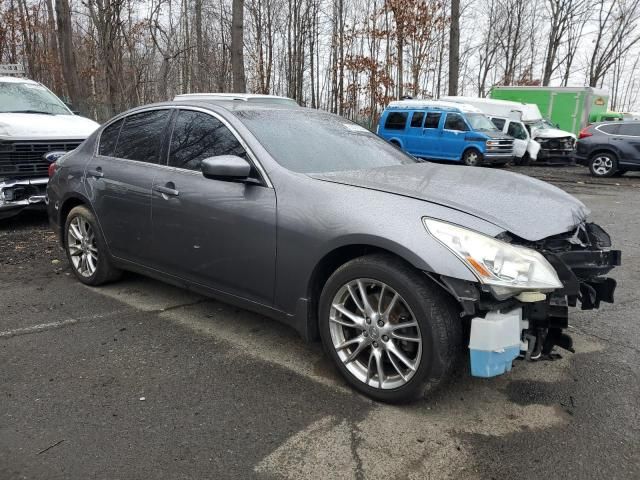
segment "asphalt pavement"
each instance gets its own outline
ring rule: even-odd
[[[0,224],[0,479],[224,479],[228,478],[337,479],[514,479],[635,479],[640,478],[640,325],[638,321],[640,267],[640,174],[594,181],[583,168],[518,167],[511,170],[549,180],[584,201],[592,211],[592,218],[613,236],[615,247],[623,250],[623,266],[613,272],[619,283],[615,304],[593,311],[573,311],[570,322],[577,351],[558,360],[532,363],[518,361],[510,374],[492,379],[474,379],[463,371],[435,397],[406,406],[381,405],[353,392],[335,372],[317,344],[306,344],[292,330],[269,319],[136,275],[128,274],[120,282],[98,288],[85,287],[74,279],[42,212],[27,212]],[[536,205],[523,205],[523,214]]]

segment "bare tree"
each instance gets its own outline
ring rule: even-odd
[[[640,17],[640,0],[597,0],[597,31],[589,65],[588,80],[590,86],[597,87],[609,70],[621,56],[626,55],[632,47],[640,41],[640,35],[637,31],[637,24]]]
[[[243,33],[244,29],[244,0],[232,0],[232,24],[231,47],[231,57],[233,81],[233,88],[234,92],[246,92],[246,85],[244,65],[244,37]]]
[[[458,86],[460,63],[460,0],[451,0],[451,7],[449,43],[449,59],[448,82],[448,94],[455,97],[458,93]]]

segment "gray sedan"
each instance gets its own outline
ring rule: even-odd
[[[335,115],[305,108],[232,102],[178,101],[132,109],[106,123],[77,149],[58,160],[47,190],[48,213],[78,280],[91,286],[116,280],[124,269],[141,273],[262,313],[293,326],[307,340],[321,339],[328,354],[350,385],[375,399],[391,402],[407,401],[426,394],[448,379],[468,345],[471,373],[485,378],[507,372],[517,355],[532,361],[552,357],[556,346],[572,351],[571,340],[565,333],[569,308],[580,302],[583,309],[598,308],[601,301],[612,302],[616,282],[604,275],[620,262],[620,251],[612,250],[608,234],[587,219],[588,210],[579,200],[548,184],[508,172],[428,163],[412,158],[356,124]]]

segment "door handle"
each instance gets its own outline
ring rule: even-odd
[[[179,195],[179,191],[175,189],[175,184],[174,186],[173,182],[168,182],[165,186],[159,185],[155,185],[153,186],[153,190],[167,196],[177,196]]]
[[[88,176],[94,177],[94,178],[98,179],[103,177],[104,175],[101,167],[96,167],[96,169],[91,169],[87,171]]]

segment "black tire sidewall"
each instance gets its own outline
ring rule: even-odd
[[[423,393],[425,385],[433,374],[439,375],[442,368],[438,363],[440,346],[434,340],[433,324],[430,320],[431,313],[425,301],[416,294],[415,279],[407,278],[404,273],[393,268],[393,264],[388,265],[378,262],[352,261],[337,270],[326,283],[321,295],[319,305],[319,329],[323,345],[326,352],[350,384],[359,391],[377,400],[392,403],[401,403],[412,400]],[[400,294],[410,307],[418,322],[422,339],[422,355],[417,371],[407,384],[392,390],[382,390],[366,385],[351,374],[338,356],[333,345],[329,328],[329,317],[332,300],[339,289],[347,283],[358,278],[369,278],[383,282]]]
[[[98,285],[104,282],[111,273],[112,269],[108,256],[106,244],[100,230],[94,215],[91,210],[84,206],[77,206],[70,211],[66,219],[64,229],[64,244],[65,250],[71,269],[78,280],[87,285]],[[86,277],[80,274],[74,266],[72,260],[68,245],[69,230],[69,226],[72,220],[77,217],[82,217],[90,224],[95,236],[98,250],[98,262],[96,270],[90,277]]]

